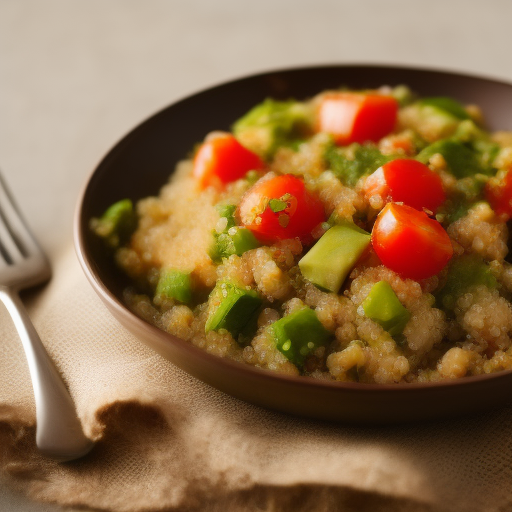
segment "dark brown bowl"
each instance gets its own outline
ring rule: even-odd
[[[146,120],[121,140],[100,163],[88,181],[78,204],[75,221],[75,246],[83,270],[95,290],[114,316],[129,330],[142,341],[185,371],[208,384],[237,398],[265,407],[302,416],[362,424],[385,424],[448,417],[486,410],[504,403],[512,397],[512,371],[436,383],[401,385],[380,385],[328,382],[310,378],[285,376],[216,357],[143,321],[127,309],[121,298],[126,279],[112,262],[88,227],[90,217],[99,216],[111,203],[126,197],[136,200],[149,195],[156,195],[178,162],[211,130],[228,130],[233,122],[253,106],[268,97],[305,99],[325,89],[346,86],[354,88],[373,88],[383,85],[407,84],[419,94],[451,96],[465,103],[474,103],[482,106],[491,129],[512,129],[512,85],[493,80],[441,71],[379,66],[334,65],[277,71],[252,76],[214,87],[179,101]]]

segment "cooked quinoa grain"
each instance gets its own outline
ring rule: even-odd
[[[512,369],[512,266],[509,254],[512,201],[512,132],[487,132],[484,112],[476,105],[463,105],[451,98],[419,98],[404,86],[366,91],[328,90],[307,101],[265,101],[234,123],[232,132],[207,133],[192,159],[181,162],[157,196],[145,198],[132,205],[128,199],[115,204],[102,217],[91,221],[91,227],[114,252],[114,260],[133,282],[124,294],[125,303],[141,318],[211,354],[275,372],[334,381],[386,384],[439,381]]]

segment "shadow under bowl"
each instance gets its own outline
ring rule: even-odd
[[[75,246],[81,266],[93,287],[115,318],[144,343],[191,375],[232,396],[260,406],[296,415],[355,424],[386,424],[444,418],[479,412],[504,404],[512,398],[512,370],[457,380],[422,384],[384,385],[333,382],[301,377],[285,376],[211,355],[187,342],[160,330],[134,315],[122,302],[122,291],[129,283],[88,227],[90,219],[101,215],[110,204],[127,197],[134,201],[150,195],[156,195],[175,167],[208,132],[215,130],[229,130],[232,123],[255,105],[268,97],[276,99],[306,99],[323,90],[345,86],[358,89],[405,84],[422,96],[451,96],[465,103],[478,104],[483,110],[490,129],[512,129],[512,85],[490,79],[435,70],[365,65],[334,65],[282,70],[255,75],[210,88],[175,103],[154,115],[131,131],[107,154],[91,175],[80,197],[75,216]]]

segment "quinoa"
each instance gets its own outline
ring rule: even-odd
[[[509,222],[512,210],[512,132],[487,132],[483,113],[477,105],[462,105],[448,98],[418,98],[404,86],[368,91],[325,91],[306,101],[265,101],[233,125],[233,133],[208,133],[192,159],[180,162],[158,195],[140,200],[123,218],[118,204],[90,225],[114,252],[114,260],[133,282],[124,292],[125,303],[141,318],[213,355],[284,374],[336,381],[386,384],[437,381],[512,369],[512,266],[509,259]],[[361,101],[371,95],[396,106],[396,118],[383,133],[360,138],[331,128],[322,108],[336,108],[336,101]],[[423,229],[442,233],[429,250],[399,249],[389,253],[388,227],[379,229],[386,212],[403,212],[416,210],[409,237]],[[414,192],[399,196],[382,169],[401,160],[421,162],[430,181],[408,186]],[[211,171],[204,148],[223,143],[240,146],[238,160],[250,162],[243,172],[231,170],[229,161],[219,171]],[[440,190],[435,206],[411,204],[411,197],[425,192],[433,181]],[[279,180],[291,187],[273,196],[265,190]],[[354,246],[336,245],[336,237],[350,236]],[[131,215],[136,225],[126,236],[123,223]],[[313,254],[323,245],[330,248],[319,257]],[[399,258],[401,251],[411,250],[411,257]]]

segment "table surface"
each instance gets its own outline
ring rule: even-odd
[[[73,213],[79,192],[90,172],[110,147],[136,124],[169,103],[206,87],[248,74],[284,67],[337,63],[370,63],[418,66],[482,75],[512,82],[511,34],[512,3],[507,0],[418,0],[317,0],[313,2],[285,0],[260,0],[254,3],[237,0],[144,0],[91,0],[82,3],[63,0],[0,0],[0,166],[26,218],[51,258],[71,243]],[[27,502],[0,484],[0,510],[20,511],[54,511],[55,507]]]

